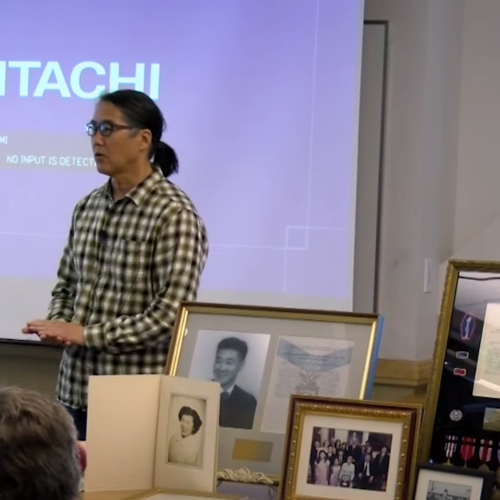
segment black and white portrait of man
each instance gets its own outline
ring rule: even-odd
[[[215,381],[219,382],[221,386],[220,415],[220,426],[247,429],[252,428],[257,405],[257,401],[254,396],[237,385],[237,381],[238,375],[244,366],[248,352],[248,347],[246,342],[235,337],[231,337],[223,339],[219,342],[215,356],[213,372]]]
[[[195,353],[193,360],[190,378],[202,378],[220,383],[220,427],[243,429],[252,429],[258,404],[258,400],[269,342],[270,335],[258,334],[230,334],[226,332],[206,332],[204,335],[200,333],[197,340]],[[204,355],[204,360],[200,357],[200,353]]]

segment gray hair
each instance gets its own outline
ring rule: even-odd
[[[78,498],[81,471],[79,453],[77,445],[77,434],[72,418],[60,404],[46,398],[35,392],[14,387],[0,388],[0,500],[74,500]]]

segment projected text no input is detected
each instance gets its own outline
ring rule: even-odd
[[[94,168],[96,165],[94,157],[70,156],[57,156],[25,154],[7,154],[5,157],[5,162],[7,166],[35,166],[66,167]]]

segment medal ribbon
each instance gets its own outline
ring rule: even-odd
[[[476,438],[464,437],[462,438],[461,455],[461,456],[465,462],[468,462],[472,457],[474,453]]]
[[[481,439],[480,443],[481,445],[479,449],[479,457],[482,463],[486,463],[490,461],[491,460],[492,452],[492,448],[493,442],[494,441],[490,440]]]
[[[445,455],[447,458],[451,458],[454,454],[457,448],[458,436],[448,435],[446,436],[445,449]],[[499,452],[500,454],[500,450],[499,448]]]

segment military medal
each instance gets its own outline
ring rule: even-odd
[[[488,463],[491,459],[492,455],[492,452],[493,440],[480,439],[479,457],[480,459],[483,464],[484,464]]]
[[[445,455],[447,458],[447,462],[443,465],[452,465],[450,461],[456,451],[457,447],[458,440],[458,436],[448,435],[447,434],[444,450],[445,448]]]
[[[461,454],[461,456],[464,461],[464,467],[467,467],[467,464],[469,460],[473,457],[475,448],[476,438],[464,437],[462,439]]]

